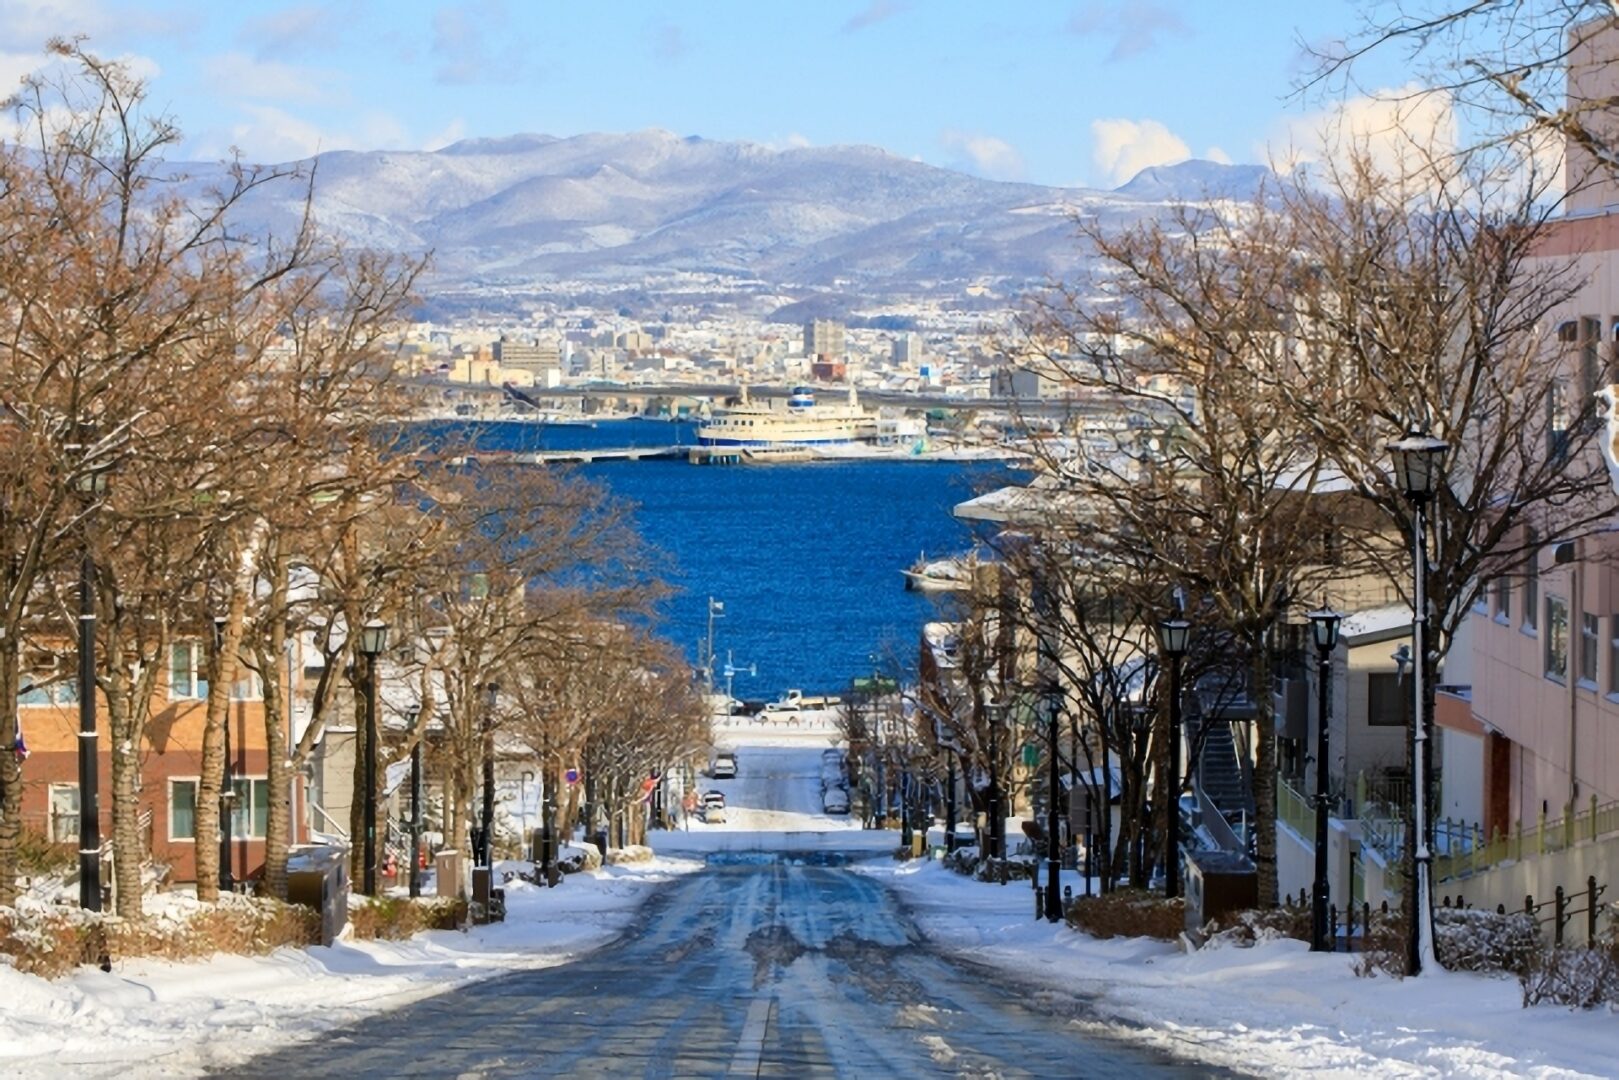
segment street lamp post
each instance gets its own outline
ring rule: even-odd
[[[1005,720],[1007,708],[1004,703],[992,702],[984,705],[989,728],[989,787],[987,800],[988,822],[988,858],[1004,858],[1004,817],[1000,800],[998,732]]]
[[[1342,616],[1325,605],[1307,614],[1318,651],[1318,726],[1316,747],[1315,811],[1315,876],[1312,894],[1312,918],[1311,951],[1332,951],[1328,922],[1329,881],[1328,876],[1328,760],[1330,704],[1329,688],[1332,658],[1337,642]]]
[[[233,821],[232,814],[234,793],[230,711],[227,705],[223,726],[223,752],[224,762],[220,794],[220,835],[219,874],[221,891],[233,891]],[[216,678],[224,679],[223,640],[227,617],[220,615],[213,618],[213,643]]]
[[[482,795],[482,840],[481,865],[493,868],[493,827],[495,792],[495,771],[493,726],[498,697],[498,684],[492,683],[487,686],[487,705],[484,722],[482,773],[483,790]]]
[[[80,908],[95,912],[102,911],[102,894],[100,878],[99,755],[95,697],[95,564],[87,533],[83,535],[79,588],[80,610],[78,646],[79,745],[78,750]],[[105,494],[110,468],[91,466],[74,478],[73,490],[85,503],[85,516]]]
[[[1407,974],[1415,975],[1436,964],[1432,923],[1431,852],[1427,804],[1432,755],[1430,717],[1426,704],[1427,628],[1425,510],[1439,489],[1441,469],[1449,444],[1420,431],[1388,444],[1397,483],[1412,506],[1413,596],[1412,648],[1414,709],[1412,721],[1411,752],[1413,771],[1412,796],[1413,893],[1407,944]]]
[[[377,700],[378,692],[377,659],[386,647],[389,627],[385,622],[372,618],[361,627],[359,635],[359,650],[366,660],[365,754],[364,763],[364,823],[363,870],[362,891],[366,896],[377,895],[376,800],[377,776]]]
[[[409,897],[416,898],[420,896],[421,886],[422,778],[422,742],[425,732],[417,727],[420,715],[418,710],[410,713],[407,718],[410,727],[414,732],[415,738],[411,752],[411,816],[410,829],[412,842],[409,860]]]
[[[1181,662],[1187,650],[1191,623],[1177,615],[1158,624],[1160,651],[1168,658],[1170,678],[1169,692],[1166,789],[1165,793],[1166,815],[1164,850],[1165,878],[1165,898],[1174,898],[1180,894],[1179,867],[1179,818],[1181,699]]]
[[[1062,909],[1059,884],[1060,872],[1060,855],[1059,806],[1060,784],[1058,741],[1059,722],[1062,710],[1060,692],[1053,687],[1048,693],[1045,705],[1049,748],[1049,783],[1047,839],[1048,869],[1044,908],[1047,921],[1056,922],[1062,918]]]

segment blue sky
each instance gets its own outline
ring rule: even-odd
[[[471,0],[463,3],[351,0],[306,3],[77,0],[0,0],[0,78],[8,85],[41,62],[40,47],[50,34],[86,34],[93,52],[126,60],[149,80],[151,100],[171,114],[186,135],[182,157],[217,158],[234,144],[251,160],[282,161],[334,149],[436,149],[460,138],[534,132],[556,135],[662,128],[674,133],[786,146],[858,143],[989,177],[1063,185],[1114,186],[1142,167],[1194,156],[1260,163],[1279,148],[1312,143],[1331,103],[1288,98],[1303,60],[1298,42],[1340,39],[1356,26],[1356,0],[1018,0],[993,4],[949,0],[639,0]],[[1393,53],[1361,73],[1369,88],[1397,87],[1407,79]]]

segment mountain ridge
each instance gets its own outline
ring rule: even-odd
[[[1166,203],[1252,198],[1272,174],[1262,167],[1192,161],[1147,169],[1113,191],[989,180],[862,146],[775,148],[752,142],[716,140],[656,130],[560,137],[537,133],[463,139],[435,151],[332,151],[287,166],[314,173],[314,216],[321,229],[345,244],[434,257],[424,290],[458,294],[541,293],[582,281],[609,288],[640,287],[656,293],[681,277],[712,276],[718,294],[733,284],[798,296],[835,289],[881,302],[899,298],[959,294],[969,285],[1011,297],[1050,278],[1082,274],[1088,255],[1074,237],[1074,214],[1122,226],[1162,212]],[[297,225],[303,187],[289,180],[254,190],[239,207],[238,227],[257,233],[284,235]],[[223,167],[187,165],[198,198]]]

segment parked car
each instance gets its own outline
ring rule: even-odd
[[[723,792],[712,790],[704,794],[702,802],[703,821],[710,823],[723,823],[726,819],[726,801]]]
[[[848,814],[850,809],[849,797],[846,791],[840,787],[829,787],[823,794],[823,812],[829,814]]]
[[[715,755],[710,771],[711,776],[716,779],[731,779],[737,776],[737,759],[735,754],[731,752],[720,752]]]

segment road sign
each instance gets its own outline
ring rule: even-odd
[[[1040,759],[1040,752],[1039,747],[1033,744],[1025,744],[1022,749],[1022,762],[1024,766],[1032,768],[1038,764]]]
[[[581,777],[578,768],[570,768],[565,771],[564,777],[567,784],[573,785],[577,783]]]

